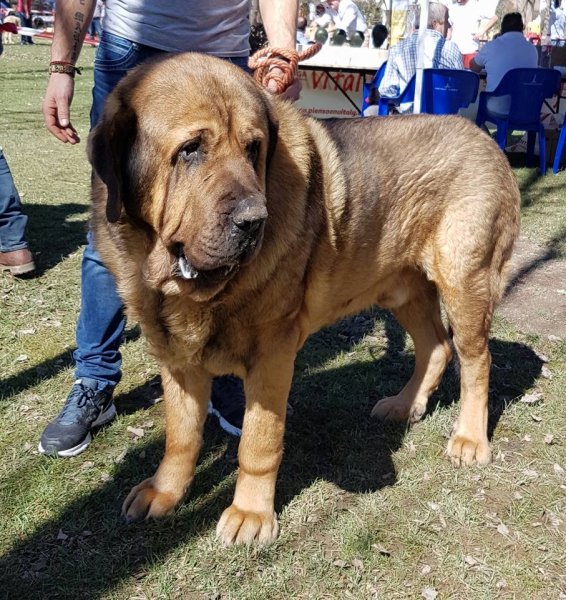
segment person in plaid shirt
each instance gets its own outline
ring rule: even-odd
[[[447,8],[442,4],[433,1],[429,5],[429,10],[424,52],[424,68],[440,68],[463,69],[463,63],[462,56],[456,44],[445,39],[448,23],[448,17]],[[385,73],[378,90],[381,97],[395,97],[403,90],[416,72],[418,43],[418,28],[390,50]],[[401,113],[411,113],[413,107],[412,103],[401,104]],[[420,8],[417,12],[415,23],[419,23],[420,15]]]

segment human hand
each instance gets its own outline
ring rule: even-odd
[[[301,82],[296,75],[291,84],[282,92],[278,94],[278,85],[276,80],[270,79],[267,85],[267,90],[283,99],[287,99],[293,102],[299,100],[302,87]],[[269,71],[279,77],[283,77],[283,71],[278,67],[274,67]]]
[[[64,143],[70,143],[73,145],[81,141],[70,121],[70,107],[74,93],[74,78],[65,73],[51,73],[43,105],[44,122],[49,132]]]
[[[477,33],[472,34],[472,39],[475,41],[479,41],[481,36],[480,36],[479,32],[475,32]]]

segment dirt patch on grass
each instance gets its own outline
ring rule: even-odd
[[[513,258],[513,268],[510,285],[499,309],[499,313],[514,323],[524,332],[536,334],[546,337],[550,335],[566,338],[566,270],[566,261],[556,256],[552,249],[537,244],[521,236],[516,245]]]

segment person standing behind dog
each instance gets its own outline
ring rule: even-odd
[[[146,59],[171,52],[197,51],[223,58],[247,70],[250,28],[248,17],[252,0],[219,0],[204,2],[193,0],[107,0],[103,31],[95,61],[91,128],[98,122],[106,98],[127,72]],[[89,231],[82,264],[81,308],[77,328],[77,348],[74,354],[76,366],[76,380],[60,414],[46,426],[39,444],[39,452],[73,457],[83,451],[91,441],[90,430],[112,419],[115,415],[112,394],[121,377],[120,344],[126,321],[113,277],[94,248],[92,235]],[[68,0],[58,4],[52,51],[51,73],[43,106],[44,119],[48,130],[62,142],[79,143],[79,138],[70,120],[69,112],[74,90],[75,67],[97,0]],[[294,49],[299,0],[259,0],[263,21],[271,46]],[[234,390],[230,379],[220,378],[231,411],[235,410],[231,400],[241,387]],[[293,100],[298,98],[301,87],[297,77],[281,95]],[[266,89],[276,93],[278,82],[271,80]],[[272,67],[270,74],[283,75],[281,69]],[[243,405],[237,406],[239,418],[243,417]],[[237,423],[234,432],[241,429],[241,423]]]
[[[31,10],[32,8],[32,0],[18,0],[17,7],[17,12],[21,22],[21,26],[31,28],[32,26]],[[24,45],[30,44],[34,44],[33,40],[31,36],[25,36],[21,35],[21,44]]]
[[[12,275],[19,276],[29,273],[36,268],[26,240],[26,233],[27,217],[23,212],[19,195],[6,159],[0,147],[0,271],[9,271]]]

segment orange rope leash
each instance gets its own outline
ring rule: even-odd
[[[249,58],[248,65],[251,70],[255,71],[255,78],[263,87],[267,87],[270,81],[274,80],[277,85],[277,94],[283,93],[293,82],[297,75],[298,67],[298,63],[315,55],[321,50],[322,44],[316,43],[309,46],[299,54],[295,49],[285,48],[272,48],[268,47],[261,49]],[[283,74],[273,72],[273,67],[277,67],[283,71]]]

